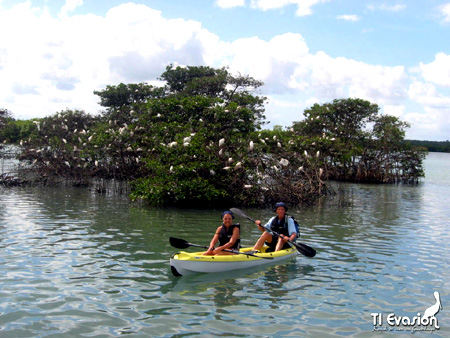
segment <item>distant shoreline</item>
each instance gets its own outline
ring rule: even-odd
[[[413,146],[418,146],[425,147],[430,152],[441,152],[450,153],[450,142],[449,140],[445,141],[433,141],[413,140],[405,140],[404,142],[412,145]]]

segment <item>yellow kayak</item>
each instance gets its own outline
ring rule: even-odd
[[[265,252],[269,247],[263,247],[260,253],[253,253],[252,256],[244,254],[205,256],[201,254],[205,251],[199,252],[179,252],[174,254],[170,260],[171,269],[174,276],[188,275],[195,273],[212,273],[229,271],[249,268],[276,263],[297,256],[297,251],[295,247],[282,250],[275,252]],[[251,252],[252,248],[241,248],[240,252],[245,253]]]

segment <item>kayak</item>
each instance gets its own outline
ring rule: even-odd
[[[201,254],[205,251],[191,253],[182,251],[174,254],[170,260],[171,270],[174,276],[190,275],[196,273],[211,273],[224,272],[242,269],[246,269],[254,267],[276,263],[296,256],[297,252],[296,248],[290,248],[274,252],[265,252],[269,247],[262,247],[259,254],[254,252],[252,256],[244,254],[227,255],[205,256]],[[240,248],[241,253],[251,252],[252,248]]]

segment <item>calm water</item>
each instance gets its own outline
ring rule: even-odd
[[[302,240],[318,250],[317,257],[310,259],[300,256],[282,265],[261,269],[214,275],[200,275],[178,278],[171,276],[168,260],[176,250],[168,244],[168,237],[173,236],[204,245],[208,244],[214,230],[220,223],[220,210],[195,210],[157,209],[130,202],[124,197],[98,195],[82,189],[0,188],[0,337],[111,337],[127,334],[133,337],[180,337],[187,336],[260,337],[309,336],[320,337],[347,336],[360,337],[405,335],[401,331],[375,332],[371,313],[382,313],[385,322],[389,313],[411,318],[435,303],[433,292],[439,291],[443,308],[437,315],[440,329],[433,332],[416,332],[415,336],[450,337],[450,154],[431,154],[426,161],[427,178],[418,186],[339,185],[337,197],[323,199],[316,207],[289,210],[302,223]],[[241,220],[244,244],[254,244],[260,233],[249,221]],[[270,210],[247,210],[247,214],[255,218],[267,219],[272,214]]]

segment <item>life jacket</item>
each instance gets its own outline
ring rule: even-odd
[[[233,232],[234,228],[238,228],[240,233],[240,224],[239,223],[235,224],[232,224],[227,230],[227,228],[223,223],[219,234],[219,246],[225,245],[226,244],[230,241],[233,234]],[[231,249],[239,249],[240,247],[240,238],[238,238],[232,247],[228,248]]]
[[[271,223],[271,230],[272,230],[280,234],[287,236],[289,236],[288,223],[289,218],[292,218],[294,223],[296,233],[298,238],[300,236],[299,229],[299,225],[297,221],[291,216],[286,215],[283,219],[278,222],[278,216],[275,216]]]
[[[287,221],[287,217],[284,218],[280,220],[278,217],[279,216],[275,216],[272,221],[270,227],[272,231],[277,232],[277,233],[282,235],[289,236],[288,229]],[[285,225],[286,222],[286,227]]]

